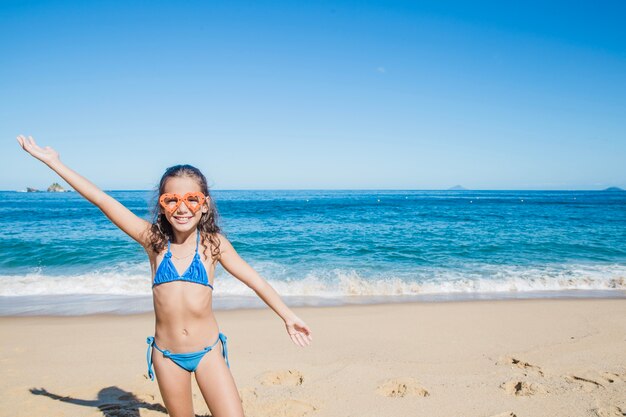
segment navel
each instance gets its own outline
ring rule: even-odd
[[[182,334],[186,336],[187,334],[188,336],[188,331],[186,329],[182,329]]]

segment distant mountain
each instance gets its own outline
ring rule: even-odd
[[[464,187],[460,185],[456,185],[448,189],[450,191],[464,191],[468,190]]]
[[[610,187],[605,189],[602,191],[615,192],[623,192],[624,190],[618,187]]]

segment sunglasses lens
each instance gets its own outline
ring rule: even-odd
[[[179,200],[178,199],[178,198],[172,196],[172,197],[169,196],[162,199],[162,205],[166,208],[173,209],[177,204]]]
[[[196,196],[191,196],[187,198],[186,201],[189,205],[190,208],[194,208],[200,205],[200,198]]]

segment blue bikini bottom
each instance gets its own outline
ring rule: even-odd
[[[222,353],[228,367],[229,367],[228,355],[227,350],[226,337],[223,333],[219,332],[218,338],[213,345],[205,347],[201,351],[182,353],[172,353],[167,350],[163,350],[158,347],[153,336],[147,338],[148,349],[147,352],[148,374],[151,380],[154,380],[154,375],[152,369],[152,347],[163,353],[163,356],[170,359],[179,366],[189,372],[194,372],[197,368],[204,355],[213,349],[220,340],[222,344]]]

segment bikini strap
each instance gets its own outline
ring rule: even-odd
[[[197,235],[196,247],[195,251],[197,255],[198,252],[199,242],[200,235],[200,232],[198,230]],[[168,238],[167,249],[167,253],[170,254],[171,254],[170,244],[170,240]]]

